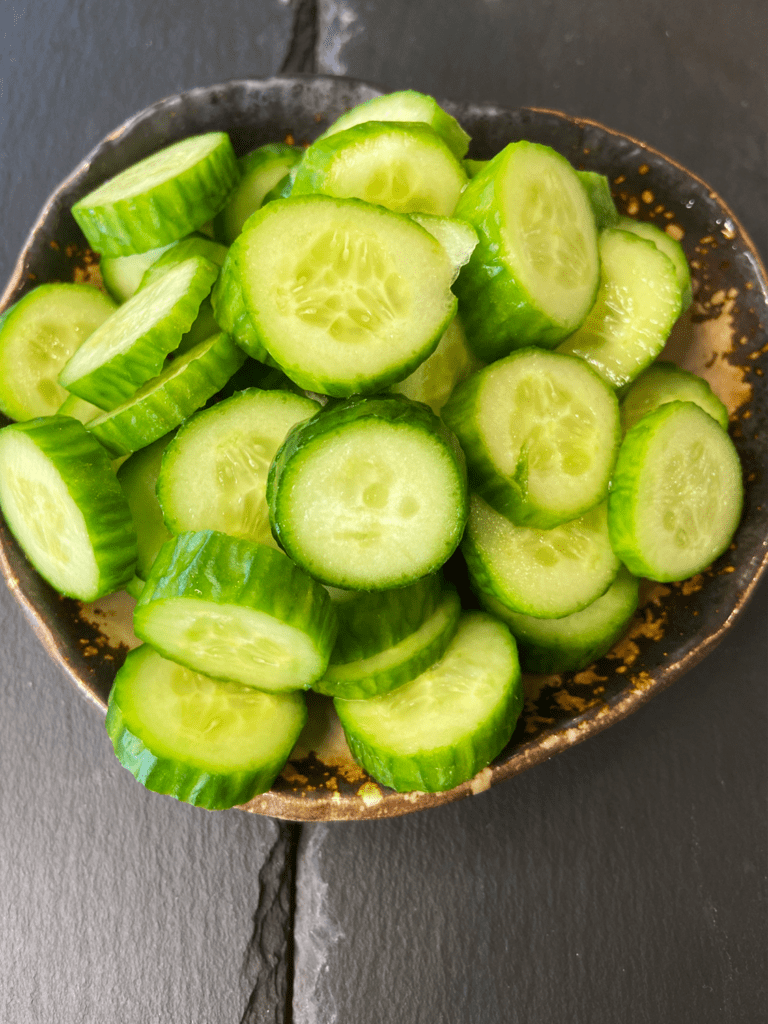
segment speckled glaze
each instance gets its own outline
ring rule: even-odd
[[[593,735],[629,714],[703,658],[723,637],[747,601],[768,562],[768,387],[765,372],[768,343],[768,286],[758,253],[723,201],[701,179],[643,144],[600,125],[543,109],[503,110],[496,107],[445,103],[472,136],[471,157],[489,158],[508,142],[524,138],[554,146],[577,167],[607,174],[620,212],[658,223],[682,242],[694,275],[694,304],[676,326],[663,355],[704,376],[729,409],[730,429],[744,468],[745,498],[743,518],[730,550],[707,571],[681,584],[646,586],[641,607],[626,637],[604,658],[579,674],[526,678],[526,706],[509,745],[489,768],[451,792],[399,794],[378,785],[353,763],[328,701],[310,694],[310,724],[271,791],[252,800],[244,810],[294,820],[358,819],[396,816],[475,794]],[[345,78],[297,76],[259,81],[236,81],[191,91],[156,103],[115,130],[84,160],[50,198],[28,238],[0,304],[0,313],[40,281],[99,279],[97,265],[69,211],[74,201],[127,165],[184,136],[210,130],[228,130],[239,155],[262,143],[286,139],[308,143],[347,108],[380,93],[374,86]],[[56,594],[34,572],[0,522],[0,563],[7,583],[24,608],[39,639],[88,700],[104,710],[114,672],[135,640],[130,627],[131,600],[121,593],[88,608]],[[455,577],[468,605],[473,603],[459,560],[455,559]]]

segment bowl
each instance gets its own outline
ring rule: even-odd
[[[542,109],[504,110],[491,105],[444,103],[472,137],[470,157],[489,158],[510,141],[527,139],[553,146],[579,168],[607,174],[620,212],[655,222],[681,241],[694,276],[694,304],[676,325],[663,356],[705,377],[729,409],[731,433],[744,469],[745,501],[742,520],[729,550],[707,571],[679,584],[645,586],[640,608],[626,635],[608,655],[580,673],[525,678],[526,704],[512,739],[496,760],[473,779],[445,793],[396,793],[375,782],[353,762],[329,701],[310,694],[310,723],[272,789],[243,805],[245,811],[293,820],[365,819],[400,815],[474,795],[586,739],[630,714],[703,658],[722,639],[746,603],[768,561],[768,376],[762,372],[768,345],[768,289],[764,270],[754,246],[722,199],[692,173],[641,142],[593,122]],[[192,90],[163,100],[136,115],[106,137],[53,193],[32,229],[0,303],[0,313],[38,282],[54,280],[99,281],[98,264],[70,214],[72,204],[108,177],[159,148],[193,133],[227,129],[239,155],[266,141],[310,142],[346,109],[381,92],[372,85],[340,77],[298,76],[232,82]],[[87,700],[104,711],[114,674],[135,640],[131,628],[132,600],[122,592],[89,606],[57,595],[31,568],[4,524],[0,522],[0,564],[9,587],[24,608],[41,642]]]

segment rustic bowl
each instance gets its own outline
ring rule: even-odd
[[[512,740],[491,766],[450,792],[398,794],[376,783],[353,763],[328,701],[310,695],[310,724],[270,792],[252,799],[244,810],[295,820],[359,819],[400,815],[475,794],[593,735],[630,713],[700,660],[721,640],[750,596],[768,559],[768,377],[763,373],[768,343],[768,292],[764,270],[749,238],[721,199],[696,176],[642,143],[592,122],[541,109],[505,110],[488,105],[445,104],[472,136],[471,156],[486,159],[510,141],[524,138],[554,146],[577,167],[608,174],[619,210],[656,223],[681,240],[694,274],[695,303],[675,328],[664,355],[705,377],[730,410],[732,436],[741,456],[746,491],[743,517],[731,548],[707,571],[683,583],[645,588],[643,604],[626,637],[605,657],[582,673],[526,678],[526,705]],[[0,313],[39,281],[99,279],[97,265],[70,213],[72,204],[106,178],[157,149],[192,133],[227,129],[239,154],[261,143],[289,138],[308,143],[346,109],[380,92],[366,83],[336,77],[298,76],[263,81],[247,80],[196,89],[158,102],[130,119],[99,144],[50,197],[31,231],[0,304]],[[4,525],[0,523],[0,565],[10,588],[21,603],[42,643],[87,699],[104,710],[114,673],[135,639],[130,628],[132,601],[123,593],[89,606],[59,596],[35,574]]]

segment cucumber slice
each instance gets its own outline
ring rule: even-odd
[[[338,698],[333,700],[353,756],[378,782],[400,791],[438,791],[450,789],[469,779],[493,760],[508,743],[523,705],[523,690],[515,643],[504,624],[480,611],[463,615],[456,634],[441,661],[410,682],[389,693],[364,700],[345,701]]]
[[[241,178],[227,204],[214,219],[215,238],[229,246],[240,233],[247,218],[262,205],[267,194],[284,179],[288,172],[302,157],[302,149],[282,143],[270,143],[256,149],[238,160]]]
[[[324,139],[332,135],[369,121],[423,122],[431,127],[443,140],[454,155],[460,160],[466,154],[471,138],[455,119],[440,107],[432,97],[412,90],[404,90],[373,98],[358,105],[339,117],[319,138]]]
[[[354,398],[324,410],[308,421],[293,428],[276,456],[269,473],[267,496],[273,533],[286,552],[311,575],[329,585],[350,589],[378,590],[404,585],[437,570],[454,551],[462,535],[467,516],[467,496],[463,461],[455,441],[430,410],[393,394],[370,399]]]
[[[409,215],[411,219],[424,228],[440,242],[454,266],[454,281],[458,276],[461,268],[467,264],[473,251],[478,243],[478,236],[474,229],[466,222],[453,218],[416,212]]]
[[[322,194],[339,198],[357,198],[400,213],[420,212],[450,217],[468,179],[460,163],[436,132],[425,124],[369,121],[318,140],[309,147],[297,169],[290,195]]]
[[[712,391],[708,383],[702,378],[667,361],[656,361],[639,375],[624,395],[620,408],[622,427],[625,433],[643,416],[669,401],[691,401],[698,405],[718,422],[725,431],[728,427],[729,417],[727,408]]]
[[[201,256],[220,268],[223,263],[228,251],[227,247],[199,233],[195,233],[163,249],[159,257],[148,266],[141,280],[139,287],[143,289],[156,281],[172,268],[192,257]]]
[[[690,270],[684,251],[679,242],[653,223],[636,221],[627,217],[621,217],[616,226],[623,230],[629,231],[654,243],[659,250],[670,258],[674,266],[681,293],[681,313],[686,311],[692,302],[692,286]]]
[[[115,304],[101,292],[88,285],[64,283],[39,285],[7,310],[0,318],[0,410],[12,419],[20,421],[55,414],[67,397],[67,391],[58,384],[58,374],[69,358],[85,341],[116,309]]]
[[[494,510],[477,495],[471,495],[470,513],[462,548],[473,582],[478,589],[494,597],[511,610],[542,618],[559,618],[581,610],[605,593],[619,571],[620,563],[609,542],[606,502],[579,518],[549,530],[515,525]]]
[[[182,534],[162,546],[134,612],[134,632],[168,658],[214,678],[227,679],[270,692],[306,689],[325,673],[337,630],[337,619],[328,594],[280,551],[211,531]]]
[[[582,171],[576,171],[589,199],[598,232],[606,228],[619,226],[619,215],[611,195],[609,182],[606,176],[596,172]]]
[[[56,414],[59,415],[72,417],[84,424],[91,420],[94,416],[98,415],[103,411],[91,403],[71,393],[62,403]]]
[[[473,178],[484,169],[490,161],[488,159],[480,160],[466,158],[461,161],[468,178]]]
[[[324,677],[312,685],[317,692],[349,700],[362,699],[389,692],[409,682],[439,660],[456,632],[461,612],[461,603],[455,591],[450,590],[445,592],[439,605],[420,627],[396,644],[368,657],[352,661],[330,663]]]
[[[517,524],[547,529],[578,517],[606,498],[621,435],[618,402],[612,389],[584,361],[535,348],[522,349],[472,375],[456,389],[442,411],[443,420],[457,436],[466,455],[470,486],[498,511]]]
[[[442,246],[428,232],[407,217],[354,199],[335,199],[325,196],[303,196],[274,202],[258,210],[232,248],[239,270],[244,298],[256,330],[274,359],[297,384],[311,391],[339,396],[376,391],[406,376],[435,349],[457,306],[450,288],[454,269]]]
[[[481,365],[470,351],[458,315],[450,323],[434,352],[401,382],[392,385],[391,391],[401,394],[415,402],[421,402],[429,406],[436,415],[440,415],[442,409],[455,387]]]
[[[126,256],[108,257],[102,257],[99,266],[104,284],[110,294],[118,303],[122,303],[134,295],[141,283],[146,271],[166,250],[170,246],[162,246],[143,253],[139,253]]]
[[[90,602],[123,586],[134,574],[137,554],[136,535],[129,508],[104,450],[79,421],[69,417],[53,416],[11,425],[0,430],[0,506],[10,529],[35,569],[61,594]]]
[[[254,359],[263,363],[274,364],[252,320],[245,303],[239,271],[235,259],[236,251],[231,247],[225,259],[211,294],[211,300],[214,316],[220,328],[230,334],[241,348]]]
[[[222,809],[246,802],[254,795],[268,790],[288,757],[307,719],[306,705],[301,694],[267,694],[236,683],[214,680],[163,658],[146,644],[130,652],[116,677],[109,698],[106,727],[118,760],[148,789],[208,809]]]
[[[319,411],[319,404],[307,398],[282,391],[265,391],[253,388],[238,394],[192,417],[179,431],[163,458],[157,491],[166,524],[173,533],[195,530],[211,529],[260,543],[277,546],[271,534],[266,496],[267,475],[271,462],[291,427]]]
[[[523,672],[550,674],[580,671],[608,652],[623,634],[637,607],[638,601],[639,581],[622,565],[615,580],[604,594],[582,610],[557,619],[542,619],[509,611],[502,603],[488,595],[481,593],[480,598],[487,610],[505,622],[516,639]]]
[[[522,141],[510,144],[470,181],[457,204],[454,216],[468,221],[477,231],[480,241],[455,285],[468,342],[481,360],[488,362],[508,354],[514,348],[535,344],[551,348],[578,328],[592,306],[600,280],[595,223],[589,200],[577,175],[566,159],[546,146]]]
[[[668,402],[647,415],[628,431],[620,448],[608,506],[608,522],[613,548],[632,573],[662,582],[683,580],[705,569],[727,549],[738,524],[743,502],[742,474],[738,454],[727,433],[696,404],[689,402]]]
[[[136,574],[142,581],[146,579],[162,544],[171,538],[172,534],[166,527],[156,493],[157,482],[163,455],[174,435],[169,433],[148,446],[132,454],[119,468],[117,478],[126,497],[137,532],[138,552],[136,568]]]
[[[615,389],[623,388],[659,355],[680,312],[681,295],[673,263],[654,244],[632,233],[618,229],[607,229],[600,234],[601,283],[595,304],[580,329],[560,345],[558,351],[579,356],[589,362]]]
[[[243,363],[245,356],[227,334],[219,333],[210,337],[171,362],[163,373],[149,381],[126,402],[88,421],[87,428],[113,456],[125,455],[143,448],[177,427],[217,392]]]
[[[237,161],[228,135],[221,131],[184,139],[132,165],[74,204],[72,214],[94,250],[106,256],[122,256],[142,252],[172,243],[199,228],[223,208],[239,178]]]
[[[160,372],[167,354],[178,346],[182,336],[190,328],[198,313],[201,302],[210,290],[218,271],[216,265],[201,257],[193,257],[171,269],[153,284],[139,291],[112,314],[69,359],[59,374],[59,383],[70,391],[106,410],[113,408],[132,396],[140,386]]]

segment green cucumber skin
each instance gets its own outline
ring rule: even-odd
[[[157,280],[166,272],[185,260],[195,256],[201,256],[219,268],[223,263],[228,251],[227,247],[199,233],[195,233],[178,241],[163,251],[156,260],[152,262],[143,275],[138,290],[143,289]]]
[[[146,388],[156,385],[153,390],[146,392],[144,402],[140,393],[126,403],[89,421],[86,427],[114,457],[131,453],[145,447],[177,427],[224,386],[245,360],[245,355],[227,334],[221,333],[200,343],[183,357],[189,360],[182,374],[172,376],[173,366],[168,372],[168,379],[161,384],[163,375],[148,383]]]
[[[657,360],[634,380],[622,398],[621,407],[622,428],[625,432],[637,423],[641,417],[670,401],[693,401],[714,419],[724,430],[728,430],[729,416],[727,407],[714,393],[706,380],[667,361]]]
[[[443,655],[456,632],[462,611],[460,600],[456,591],[444,591],[442,603],[447,607],[447,622],[445,628],[420,650],[417,654],[398,664],[386,667],[379,672],[370,674],[354,680],[345,680],[334,678],[333,665],[329,665],[328,673],[312,686],[319,693],[348,700],[364,699],[389,692],[409,682],[438,661]]]
[[[258,361],[267,365],[276,366],[246,306],[236,260],[237,252],[235,242],[228,253],[212,291],[211,300],[215,318],[221,329],[230,333],[238,345],[249,355]]]
[[[197,165],[190,167],[174,181],[165,181],[151,192],[125,198],[100,206],[89,204],[90,195],[86,195],[73,206],[72,213],[92,249],[107,257],[130,255],[167,245],[200,228],[224,206],[241,175],[229,136],[219,132],[220,137],[217,147],[205,159],[204,175],[200,173]]]
[[[99,569],[98,588],[92,593],[65,593],[70,597],[85,601],[92,601],[121,588],[133,578],[137,559],[137,544],[136,533],[128,504],[105,451],[78,420],[70,417],[52,416],[9,425],[0,432],[16,431],[25,433],[56,467],[73,501],[83,512],[89,537]]]
[[[619,226],[619,215],[611,195],[609,183],[607,177],[597,172],[583,171],[577,171],[578,176],[584,187],[589,199],[595,219],[597,230],[601,231],[606,228]]]
[[[157,647],[151,629],[152,604],[182,598],[193,598],[205,603],[238,605],[268,614],[287,624],[310,634],[326,666],[335,642],[338,625],[337,617],[327,592],[284,554],[271,548],[208,530],[180,534],[162,546],[154,563],[134,612],[134,631],[139,638]],[[199,672],[193,661],[157,648],[161,654]]]
[[[479,242],[453,287],[459,299],[459,310],[470,347],[482,362],[491,362],[510,353],[513,349],[532,344],[551,349],[579,327],[579,322],[557,323],[534,307],[526,291],[514,278],[503,255],[505,249],[499,214],[501,178],[505,164],[515,148],[522,150],[528,147],[542,148],[536,144],[523,141],[509,144],[472,178],[459,199],[454,216],[468,221],[477,231]],[[599,279],[597,274],[591,300],[585,303],[584,316],[596,297]],[[554,154],[571,172],[575,173],[565,158]]]

